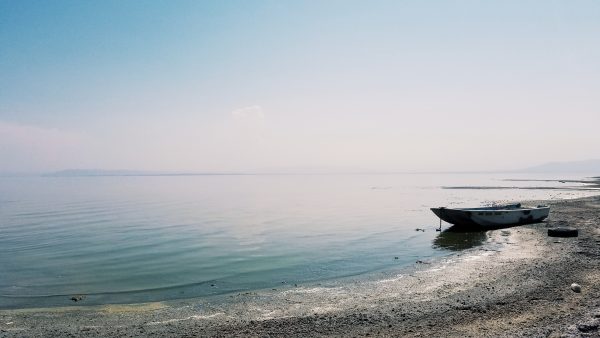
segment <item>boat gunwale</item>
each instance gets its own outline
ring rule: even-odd
[[[541,205],[536,207],[526,208],[521,207],[515,208],[514,205],[505,206],[474,208],[447,208],[443,207],[435,208],[430,208],[432,212],[442,220],[459,227],[481,228],[485,228],[489,229],[494,228],[542,222],[549,215],[550,207]],[[508,221],[503,217],[518,218],[513,221]],[[498,217],[503,218],[498,222]],[[518,217],[522,215],[527,215],[524,217]]]
[[[540,206],[536,207],[522,207],[516,208],[494,207],[487,207],[465,208],[449,208],[445,207],[431,208],[432,209],[444,209],[448,210],[469,211],[516,211],[537,210],[550,209],[550,207],[548,206]]]

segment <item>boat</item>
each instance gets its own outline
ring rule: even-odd
[[[458,227],[481,228],[497,228],[541,222],[548,217],[550,208],[549,206],[541,205],[534,207],[524,207],[519,203],[514,204],[500,205],[487,207],[465,208],[449,208],[443,207],[435,208],[431,208],[431,211],[440,218],[440,225],[442,220]]]

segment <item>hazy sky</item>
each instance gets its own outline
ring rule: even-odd
[[[480,170],[520,168],[548,161],[600,158],[600,1],[211,1],[46,1],[0,0],[0,171],[44,171],[72,168],[209,171],[247,171],[289,168],[340,168],[385,171],[426,170]]]

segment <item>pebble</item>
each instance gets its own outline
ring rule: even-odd
[[[576,283],[572,283],[570,287],[571,287],[572,291],[577,292],[575,293],[580,293],[581,291],[581,287],[580,285]]]

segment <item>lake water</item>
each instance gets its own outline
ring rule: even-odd
[[[396,175],[235,175],[108,177],[0,177],[0,308],[72,305],[71,296],[81,294],[87,297],[80,304],[125,303],[183,298],[273,287],[282,283],[299,284],[368,273],[411,264],[416,261],[447,255],[466,246],[463,238],[442,237],[434,230],[440,222],[427,208],[438,206],[476,206],[493,202],[582,197],[596,192],[570,190],[576,183],[507,181],[501,179],[582,178],[582,175],[454,174],[400,174]],[[563,190],[527,189],[502,189],[498,187],[530,187],[535,186],[568,188]],[[443,189],[449,186],[487,186],[495,189]],[[486,236],[476,235],[467,242],[467,248],[484,240]]]

